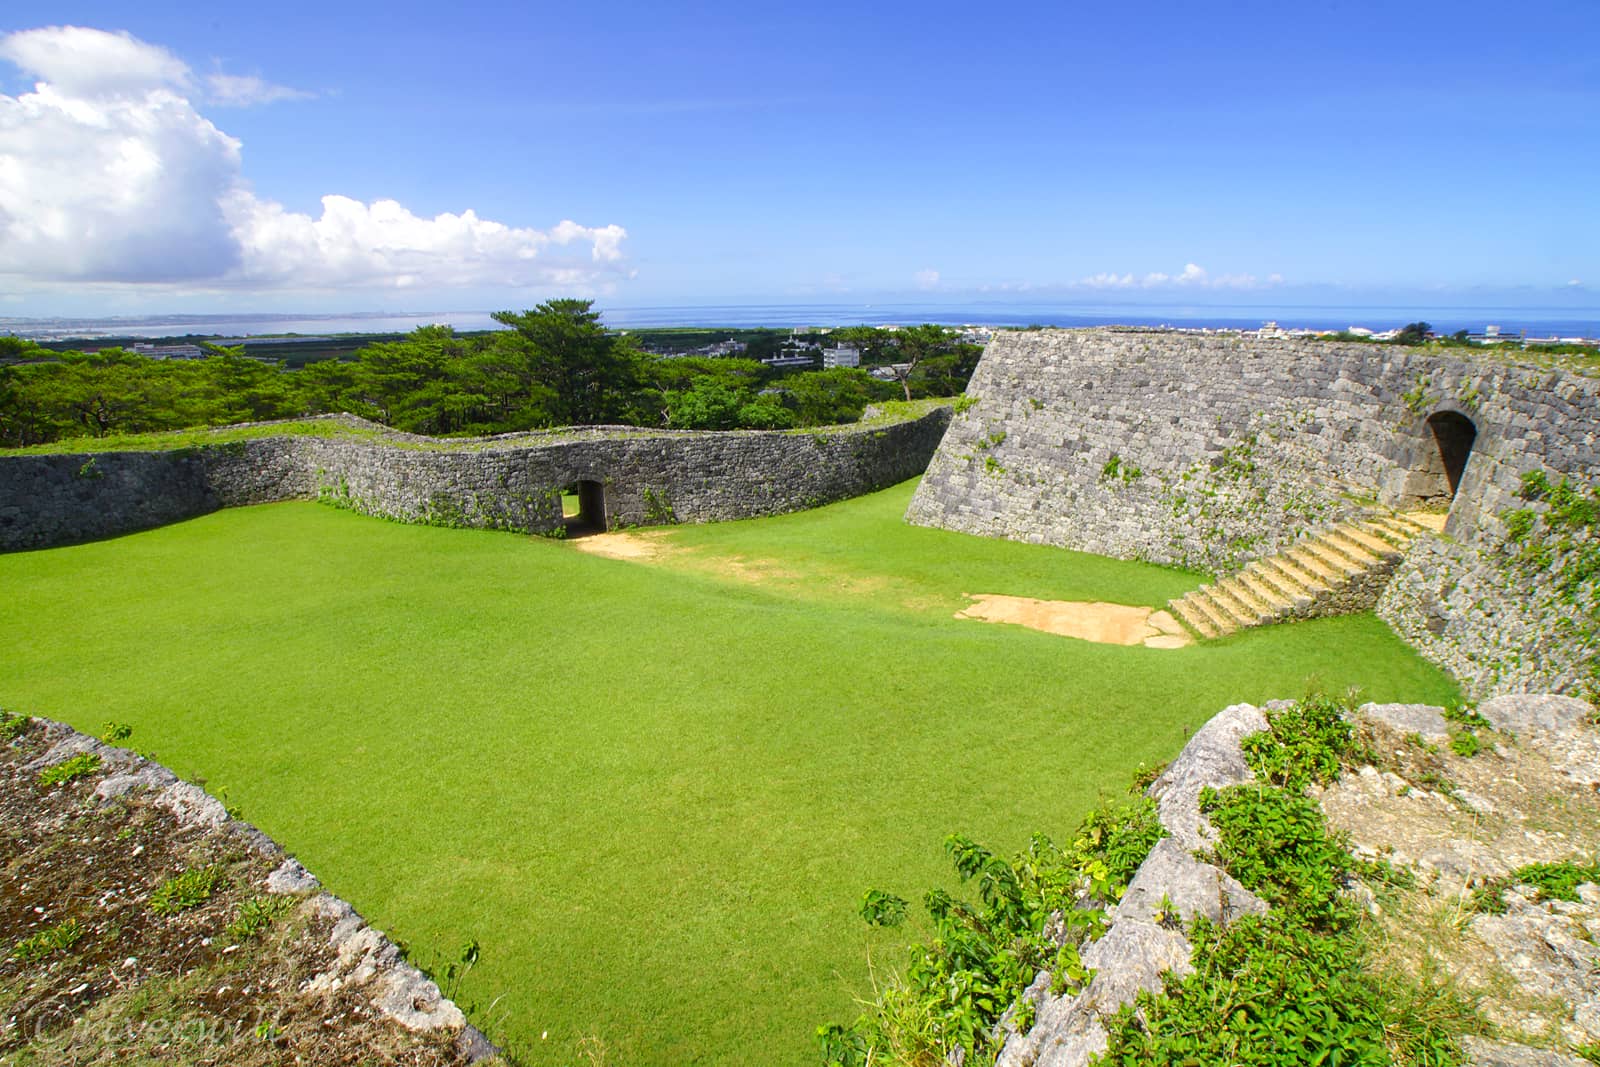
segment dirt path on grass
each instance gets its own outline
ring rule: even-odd
[[[663,547],[657,538],[630,532],[609,532],[586,535],[572,539],[570,543],[577,550],[608,558],[633,561],[645,561],[652,560],[662,553]]]
[[[955,614],[957,618],[1016,624],[1045,632],[1100,643],[1166,649],[1187,647],[1193,640],[1177,619],[1164,610],[1102,602],[1054,601],[996,594],[967,595],[972,603]],[[585,535],[569,541],[572,547],[585,553],[622,561],[658,564],[673,556],[676,566],[755,584],[801,580],[805,574],[783,566],[781,561],[706,553],[670,545],[659,532],[618,531]],[[832,588],[868,596],[882,594],[883,580],[838,576],[830,582]]]
[[[1050,633],[1100,643],[1166,649],[1182,648],[1192,643],[1186,631],[1168,612],[1147,607],[1098,602],[1055,601],[995,594],[971,594],[973,603],[955,614],[957,618],[1015,624]]]

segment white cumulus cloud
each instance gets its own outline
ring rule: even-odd
[[[1211,275],[1204,267],[1190,262],[1177,274],[1155,271],[1137,277],[1132,273],[1101,272],[1081,278],[1073,285],[1096,289],[1150,289],[1168,287],[1187,287],[1221,289],[1251,289],[1260,287],[1261,283],[1254,275],[1246,273]],[[1277,285],[1283,282],[1282,275],[1274,273],[1266,279],[1266,285]]]
[[[307,100],[316,97],[314,93],[271,83],[257,76],[212,73],[205,77],[208,100],[222,106],[247,107],[289,100]]]
[[[0,36],[0,57],[37,79],[33,91],[0,96],[0,273],[30,284],[87,282],[229,288],[336,288],[498,286],[587,286],[623,272],[622,226],[587,227],[566,219],[546,231],[483,219],[470,209],[426,218],[389,199],[365,203],[332,193],[322,198],[320,215],[301,214],[255,194],[243,177],[241,144],[197,111],[195,97],[240,107],[307,96],[256,77],[214,74],[201,81],[171,52],[125,34],[78,27],[51,27]]]
[[[933,289],[939,285],[941,276],[939,271],[932,269],[925,269],[915,272],[914,279],[917,286],[922,289]]]

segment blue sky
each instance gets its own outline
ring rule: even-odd
[[[1153,3],[1138,5],[759,5],[119,4],[11,0],[0,19],[0,272],[0,315],[150,311],[500,308],[575,291],[617,305],[996,299],[1207,304],[1405,302],[1592,308],[1600,304],[1600,3]],[[126,35],[40,34],[63,24]]]

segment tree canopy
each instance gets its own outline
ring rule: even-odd
[[[835,331],[837,341],[857,344],[867,365],[903,364],[894,382],[876,379],[864,369],[780,370],[748,357],[656,356],[640,351],[629,336],[608,331],[588,300],[556,299],[526,310],[497,312],[493,318],[509,329],[463,336],[444,325],[420,327],[401,337],[370,344],[348,360],[324,359],[297,369],[247,356],[242,348],[209,347],[201,359],[156,359],[114,347],[95,352],[56,352],[16,338],[0,337],[0,447],[28,446],[70,437],[93,437],[346,412],[409,432],[441,436],[482,435],[554,426],[615,423],[690,429],[778,429],[853,421],[873,401],[913,395],[952,395],[964,389],[980,350],[958,344],[939,326],[889,332],[865,327]]]

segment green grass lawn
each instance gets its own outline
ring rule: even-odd
[[[902,525],[910,484],[811,513],[656,534],[672,549],[653,565],[590,557],[567,544],[500,533],[403,526],[305,502],[232,510],[148,533],[70,548],[0,556],[0,706],[64,719],[95,733],[107,719],[131,723],[134,743],[186,776],[202,777],[425,963],[477,937],[483,957],[461,990],[477,1022],[534,1063],[574,1063],[584,1037],[601,1042],[611,1064],[808,1063],[817,1024],[854,1015],[851,995],[866,992],[868,944],[878,967],[903,955],[886,933],[869,940],[854,908],[868,886],[912,896],[947,880],[941,838],[957,830],[1009,851],[1036,829],[1065,837],[1101,792],[1120,790],[1136,765],[1171,758],[1190,731],[1227,704],[1360,684],[1374,698],[1444,701],[1456,690],[1369,615],[1281,626],[1175,652],[1098,645],[950,617],[966,591],[1156,604],[1196,583],[1182,572]]]

